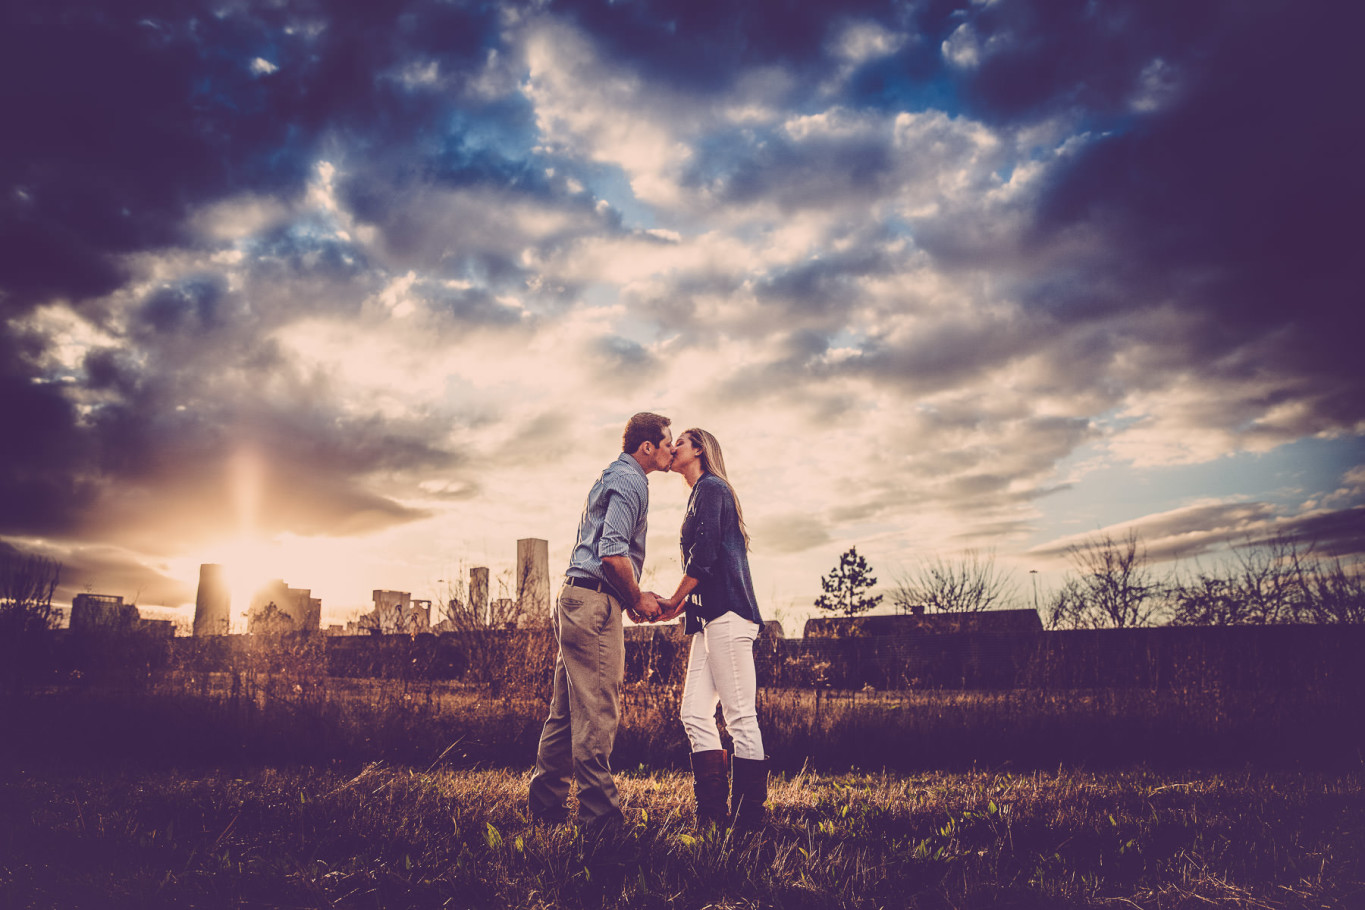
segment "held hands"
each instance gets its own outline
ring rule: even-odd
[[[655,621],[658,622],[668,622],[675,618],[683,612],[685,605],[686,598],[682,597],[676,597],[676,599],[659,599],[659,603],[662,611]]]
[[[657,595],[652,592],[641,592],[641,596],[634,606],[626,611],[628,616],[636,623],[651,622],[657,621],[662,612]]]
[[[642,592],[640,599],[634,607],[627,609],[627,614],[636,623],[649,623],[666,622],[675,618],[683,612],[685,598],[679,598],[675,600],[662,598],[654,592]]]

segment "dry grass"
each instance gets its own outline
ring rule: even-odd
[[[759,838],[695,837],[677,686],[627,685],[615,759],[626,804],[644,813],[633,833],[637,857],[613,863],[593,856],[575,828],[532,828],[523,813],[528,773],[546,702],[532,691],[415,680],[342,680],[264,662],[240,676],[169,678],[140,691],[56,690],[0,705],[0,907],[45,907],[644,907],[1342,907],[1365,906],[1365,824],[1359,703],[1307,690],[1058,690],[871,692],[762,691],[759,716],[780,773],[772,785],[773,825]]]
[[[773,780],[773,825],[759,837],[698,836],[691,830],[690,780],[676,772],[626,772],[619,777],[625,804],[643,812],[633,834],[640,853],[633,861],[595,862],[577,829],[532,827],[524,814],[527,774],[513,771],[413,770],[372,763],[357,771],[265,769],[241,776],[171,772],[56,774],[12,771],[0,783],[0,906],[581,907],[985,907],[1351,907],[1365,902],[1365,801],[1360,776],[1252,772],[1194,777],[1138,771],[1098,774],[1080,772],[828,775],[801,772]]]

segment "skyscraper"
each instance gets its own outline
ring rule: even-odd
[[[544,625],[550,622],[550,586],[548,556],[548,540],[530,538],[517,540],[517,594],[522,625]]]

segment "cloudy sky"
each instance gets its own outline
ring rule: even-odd
[[[383,587],[430,597],[473,565],[510,568],[519,536],[549,539],[553,573],[563,569],[587,487],[616,452],[629,414],[654,409],[719,437],[753,531],[756,587],[767,612],[799,617],[842,550],[856,543],[886,582],[924,558],[986,549],[1016,573],[1057,571],[1066,542],[1099,530],[1137,526],[1155,555],[1209,556],[1227,541],[1282,530],[1352,558],[1365,550],[1365,415],[1360,212],[1365,201],[1358,39],[1365,17],[1355,6],[1261,2],[669,0],[365,3],[21,0],[7,4],[0,33],[0,427],[0,547],[49,554],[65,563],[62,598],[87,589],[190,612],[200,562],[278,576],[323,598],[325,621],[341,621]],[[672,589],[685,484],[654,474],[647,584]]]

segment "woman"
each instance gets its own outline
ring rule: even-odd
[[[692,640],[680,715],[691,743],[698,826],[729,823],[732,810],[738,827],[756,827],[764,821],[767,795],[767,764],[756,714],[756,681],[753,648],[761,623],[747,560],[748,537],[738,500],[727,478],[720,446],[712,434],[694,427],[680,434],[674,446],[671,471],[680,473],[692,489],[680,535],[684,576],[672,597],[662,601],[662,622],[686,611],[686,630]],[[727,763],[715,718],[716,703],[722,705],[724,720],[734,746],[733,785],[727,810]]]

